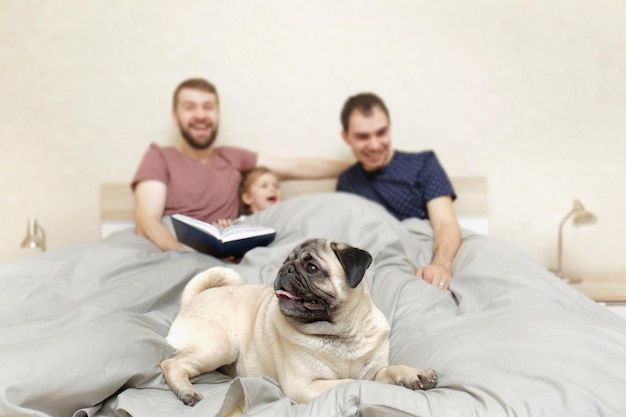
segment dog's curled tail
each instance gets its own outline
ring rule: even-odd
[[[240,275],[232,269],[224,267],[213,267],[199,273],[190,280],[184,289],[181,298],[181,305],[185,304],[194,296],[207,289],[217,287],[241,284],[243,281]]]

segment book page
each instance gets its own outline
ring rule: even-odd
[[[270,227],[247,225],[232,225],[222,230],[222,235],[221,240],[225,242],[226,241],[232,241],[257,236],[265,235],[275,233],[275,229]]]
[[[175,214],[171,216],[180,221],[214,236],[218,238],[222,235],[219,228],[208,223],[195,219],[191,217],[180,214]]]

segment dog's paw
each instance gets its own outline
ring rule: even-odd
[[[437,385],[438,380],[437,373],[431,369],[417,369],[402,365],[392,365],[380,371],[377,375],[375,379],[380,382],[388,383],[402,386],[414,390],[425,390],[433,388]]]
[[[429,369],[421,369],[417,374],[419,389],[426,390],[433,388],[437,385],[438,377],[436,371]],[[412,388],[415,389],[417,388]]]
[[[196,391],[187,391],[183,393],[182,392],[179,398],[185,405],[190,406],[195,406],[198,402],[202,400],[203,398],[202,394]]]
[[[420,369],[410,375],[404,375],[398,378],[397,385],[398,385],[414,390],[427,390],[435,387],[437,383],[437,375],[435,371],[428,369]]]

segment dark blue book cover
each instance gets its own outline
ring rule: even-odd
[[[178,213],[171,216],[176,236],[181,243],[198,251],[220,258],[232,257],[240,258],[249,250],[259,246],[266,246],[273,241],[276,235],[276,231],[269,227],[237,224],[223,229]]]

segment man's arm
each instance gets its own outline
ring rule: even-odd
[[[355,162],[322,159],[320,158],[283,158],[269,157],[258,155],[257,162],[257,166],[265,166],[281,179],[313,179],[336,178],[342,172]]]
[[[146,180],[137,184],[134,191],[135,209],[134,214],[137,234],[147,238],[163,251],[174,250],[185,250],[184,246],[169,232],[161,222],[164,211],[167,187],[162,182],[154,180]]]
[[[427,209],[434,234],[433,256],[431,263],[419,269],[415,274],[428,282],[443,289],[447,289],[452,276],[452,263],[461,244],[460,229],[454,210],[450,196],[444,196],[433,199],[427,203]]]

